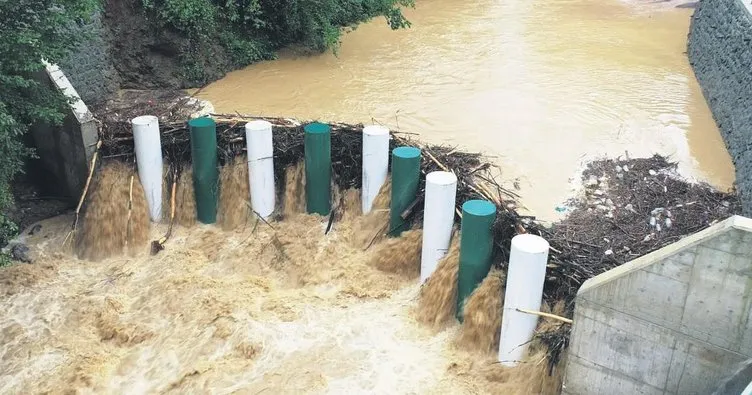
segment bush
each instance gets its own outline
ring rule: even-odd
[[[392,29],[409,27],[410,23],[403,16],[400,7],[414,5],[413,0],[141,0],[144,9],[156,14],[164,27],[180,32],[192,41],[191,48],[205,48],[218,41],[230,56],[234,67],[241,67],[257,61],[273,58],[274,49],[297,43],[315,51],[336,50],[339,45],[343,27],[355,25],[379,15],[383,15]],[[184,54],[183,77],[189,81],[204,82],[206,79],[192,57]]]
[[[0,248],[5,247],[12,239],[18,235],[19,231],[18,225],[11,220],[6,216],[0,213]]]

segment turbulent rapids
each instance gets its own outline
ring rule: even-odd
[[[151,257],[147,241],[163,235],[168,224],[158,224],[149,229],[143,193],[136,190],[129,206],[132,170],[118,163],[103,166],[95,181],[75,252],[100,262],[76,259],[71,252],[60,252],[71,217],[44,222],[43,231],[27,239],[38,258],[34,266],[17,265],[0,272],[6,294],[0,300],[4,312],[0,325],[3,336],[0,393],[121,393],[126,390],[141,393],[231,392],[256,393],[390,392],[395,393],[558,393],[559,375],[550,376],[543,355],[517,369],[506,369],[495,363],[494,343],[498,343],[502,278],[498,272],[489,276],[469,302],[465,328],[449,322],[440,329],[422,324],[429,315],[450,316],[454,303],[444,303],[440,294],[451,292],[452,284],[417,286],[420,257],[420,229],[409,231],[402,238],[376,241],[365,251],[364,245],[373,239],[373,224],[383,221],[389,201],[389,183],[382,188],[371,215],[361,216],[358,191],[342,191],[342,214],[330,233],[324,236],[326,221],[321,217],[302,213],[300,166],[288,168],[284,220],[265,223],[243,212],[247,187],[246,165],[222,169],[224,183],[220,207],[221,226],[196,225],[185,212],[193,209],[189,201],[178,205],[177,218],[182,218],[165,250]],[[454,251],[440,264],[456,271],[457,255]]]

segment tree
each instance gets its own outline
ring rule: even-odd
[[[44,69],[44,61],[55,63],[63,59],[82,38],[71,27],[85,22],[100,5],[98,0],[0,0],[0,210],[5,210],[12,201],[10,184],[15,176],[22,171],[23,160],[31,153],[22,142],[22,137],[33,124],[40,122],[59,124],[63,119],[67,99],[59,92],[39,82],[33,77]]]

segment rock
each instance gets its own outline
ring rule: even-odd
[[[19,261],[27,263],[32,263],[32,260],[30,256],[30,251],[29,247],[24,244],[15,244],[11,249],[11,255],[13,259]]]
[[[34,235],[34,234],[39,232],[42,228],[42,225],[40,224],[36,224],[36,225],[32,227],[32,228],[28,233],[28,235]]]

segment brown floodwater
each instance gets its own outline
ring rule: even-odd
[[[648,156],[658,152],[679,161],[681,174],[708,182],[723,190],[733,186],[734,168],[684,53],[692,9],[675,9],[676,2],[596,0],[478,0],[471,2],[444,0],[419,0],[417,7],[405,13],[413,25],[409,30],[391,31],[381,17],[346,35],[338,52],[308,57],[283,52],[278,60],[256,64],[230,74],[205,88],[199,97],[210,100],[218,111],[353,122],[377,122],[418,134],[427,142],[452,144],[466,150],[481,151],[496,158],[506,180],[518,180],[524,204],[541,218],[555,219],[555,207],[570,196],[579,170],[587,160],[604,156]]]

